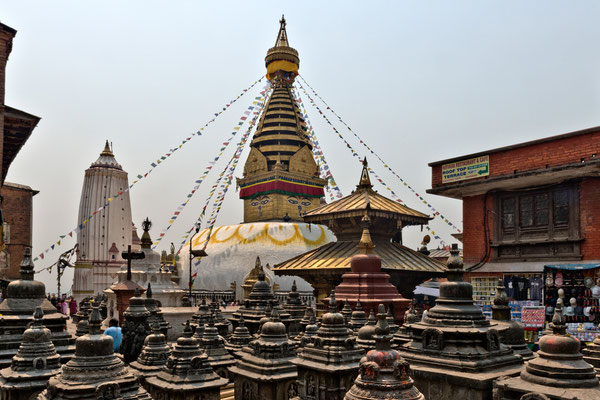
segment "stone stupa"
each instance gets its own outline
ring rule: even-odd
[[[580,343],[578,339],[566,335],[566,319],[562,311],[562,304],[557,303],[551,325],[552,334],[542,336],[539,342],[538,356],[526,362],[519,377],[503,377],[494,382],[494,400],[518,400],[522,399],[539,400],[551,399],[556,400],[591,400],[600,399],[600,388],[599,381],[593,366],[587,363],[580,352]]]
[[[188,322],[183,330],[183,336],[178,338],[171,355],[168,359],[166,364],[158,374],[145,380],[153,399],[185,400],[192,399],[219,400],[221,387],[227,384],[227,379],[218,376],[209,365],[207,357],[198,346],[197,340],[192,337],[192,330]]]
[[[89,321],[89,333],[76,339],[76,348],[74,356],[67,364],[63,365],[60,373],[49,380],[47,388],[39,395],[38,400],[69,400],[73,399],[84,400],[113,399],[151,400],[150,396],[139,384],[138,380],[128,367],[114,354],[112,337],[101,333],[101,313],[96,305],[90,314]]]
[[[525,342],[524,329],[522,325],[511,319],[511,309],[509,305],[509,301],[505,291],[503,280],[499,279],[498,284],[493,302],[492,311],[492,320],[498,324],[498,331],[500,335],[500,342],[510,347],[514,352],[522,357],[526,361],[532,359],[534,355]]]
[[[171,348],[167,343],[166,337],[162,332],[159,324],[155,321],[152,327],[153,331],[150,335],[147,336],[144,342],[144,346],[140,355],[137,360],[130,363],[130,367],[134,373],[138,376],[142,384],[146,387],[145,383],[147,378],[157,375],[166,363],[171,354]]]
[[[23,338],[23,334],[33,320],[33,314],[38,306],[43,310],[42,324],[51,331],[52,341],[56,350],[61,356],[61,361],[66,362],[71,358],[75,349],[74,345],[75,340],[66,329],[67,316],[57,312],[56,308],[46,299],[46,289],[44,283],[34,280],[34,265],[31,258],[31,248],[26,248],[20,267],[20,279],[9,283],[6,290],[6,298],[0,304],[0,335],[2,339],[0,343],[0,367],[3,368],[11,365],[12,357],[16,355]]]
[[[153,326],[155,322],[158,323],[159,328],[162,334],[166,337],[168,333],[168,330],[172,328],[171,324],[165,320],[163,314],[158,305],[158,301],[153,298],[153,294],[152,290],[151,283],[148,283],[146,293],[145,306],[150,314],[148,318],[148,325]]]
[[[292,285],[291,290],[288,294],[286,301],[284,305],[284,309],[291,315],[290,320],[288,332],[288,335],[293,336],[297,335],[301,330],[300,323],[305,313],[306,306],[302,302],[300,298],[300,294],[297,290],[296,280],[294,280]]]
[[[296,382],[297,374],[296,366],[290,362],[296,356],[293,343],[288,339],[285,326],[279,319],[278,310],[273,310],[270,320],[263,324],[259,338],[253,341],[242,350],[243,354],[237,364],[228,368],[234,379],[236,398],[241,399],[286,399],[294,397],[299,393]]]
[[[424,395],[415,387],[410,375],[410,367],[408,362],[402,358],[399,352],[391,349],[391,343],[392,336],[388,325],[384,306],[380,305],[378,311],[378,319],[375,336],[376,348],[370,351],[360,361],[360,372],[353,385],[345,395],[344,400],[371,400],[380,399],[425,400]],[[458,393],[447,393],[447,399],[466,399],[473,400],[472,398],[460,397]]]
[[[335,295],[332,291],[329,304],[330,312],[323,315],[321,324],[311,342],[297,349],[298,357],[292,360],[298,370],[297,386],[299,391],[299,400],[320,399],[334,399],[341,398],[352,385],[359,369],[359,362],[364,353],[362,349],[356,346],[355,340],[346,326],[346,322],[343,315],[337,311],[337,304],[335,300]]]
[[[145,299],[141,297],[139,291],[136,289],[134,296],[129,299],[129,305],[123,314],[125,319],[122,329],[123,336],[119,352],[123,355],[124,362],[129,363],[137,360],[143,348],[145,339],[150,333],[150,327],[148,323],[148,319],[151,313],[145,308]]]
[[[591,343],[587,344],[585,348],[581,350],[583,355],[584,360],[594,366],[595,369],[598,376],[600,376],[600,335],[598,335]]]
[[[207,359],[212,369],[221,377],[229,379],[228,367],[235,364],[236,362],[233,356],[227,351],[223,337],[220,336],[216,327],[215,327],[213,315],[209,316],[209,323],[204,328],[199,344],[200,349],[207,355]]]
[[[51,331],[43,326],[43,312],[39,305],[33,315],[34,320],[31,326],[23,334],[22,342],[16,354],[13,358],[11,366],[0,371],[0,398],[4,400],[13,400],[28,399],[45,388],[49,379],[60,371],[60,359],[51,340]]]
[[[366,314],[361,304],[359,299],[356,304],[355,308],[352,312],[350,320],[348,324],[350,329],[352,329],[356,333],[363,326],[367,323],[367,318]]]
[[[448,261],[448,281],[440,284],[440,297],[423,320],[405,326],[412,340],[397,349],[410,364],[415,384],[423,393],[428,400],[450,399],[449,394],[471,400],[490,399],[492,395],[492,382],[502,376],[514,376],[519,373],[523,362],[522,358],[513,352],[511,348],[501,343],[498,323],[486,319],[480,308],[473,303],[473,289],[471,284],[463,281],[463,264],[456,244],[453,244]]]
[[[357,331],[357,339],[356,339],[358,346],[367,351],[374,349],[376,344],[374,336],[375,332],[376,319],[373,310],[371,310],[366,324]]]
[[[240,352],[244,346],[246,346],[254,339],[250,334],[248,329],[245,325],[243,317],[241,315],[238,321],[238,325],[229,339],[225,342],[225,347],[234,358],[239,359],[242,357]]]
[[[272,305],[273,301],[275,300],[271,286],[265,279],[264,268],[257,257],[257,263],[259,268],[258,279],[254,284],[252,290],[242,306],[233,314],[233,318],[230,319],[236,327],[240,317],[243,314],[246,326],[247,326],[251,334],[256,334],[260,327],[260,321],[262,318],[267,316],[266,312],[268,305]]]

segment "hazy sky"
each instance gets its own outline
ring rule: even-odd
[[[34,199],[34,254],[38,254],[75,227],[84,171],[97,157],[106,139],[113,141],[115,155],[131,177],[147,171],[152,162],[204,125],[222,106],[265,72],[264,55],[275,42],[280,14],[285,13],[290,44],[300,52],[300,72],[319,93],[405,180],[422,194],[431,186],[428,162],[599,125],[600,117],[600,3],[596,1],[401,1],[388,2],[316,1],[274,2],[126,1],[3,1],[0,7],[0,21],[18,30],[7,68],[5,103],[43,118],[11,167],[7,180],[28,185],[41,192]],[[253,98],[256,90],[222,115],[203,136],[194,139],[131,190],[133,214],[137,226],[147,215],[153,220],[155,237],[163,229],[176,206],[181,203]],[[347,195],[358,181],[360,166],[335,134],[307,102],[309,116],[340,188]],[[209,176],[162,243],[177,242],[197,217],[215,177]],[[409,206],[428,212],[428,208],[370,156],[371,165]],[[242,220],[242,205],[234,189],[230,191],[217,224],[232,224]],[[460,226],[462,217],[461,202],[430,195],[425,197]],[[51,264],[61,252],[75,244],[71,240],[36,263],[37,269]],[[405,231],[406,244],[415,248],[425,233],[413,227]],[[436,219],[431,225],[449,243],[452,230]],[[234,149],[230,149],[214,170],[220,172]],[[56,282],[46,274],[38,275],[54,291]],[[354,138],[347,137],[360,154],[367,154]],[[73,271],[67,271],[63,286],[69,287]],[[377,188],[383,195],[390,195],[382,186]]]

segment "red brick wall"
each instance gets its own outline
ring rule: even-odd
[[[2,278],[11,280],[19,278],[20,264],[26,247],[30,247],[32,243],[32,212],[33,196],[34,192],[30,189],[11,186],[10,184],[5,184],[0,191],[3,198],[2,208],[5,222],[10,225],[10,233],[9,242],[6,248],[9,255],[9,267],[7,271],[3,271]]]
[[[463,259],[465,263],[474,263],[479,262],[485,253],[486,245],[484,227],[484,201],[485,195],[477,195],[479,196],[463,197]],[[488,238],[490,240],[492,236],[494,228],[494,224],[492,210],[492,196],[487,196]]]
[[[581,236],[585,239],[582,244],[582,254],[584,259],[591,260],[600,260],[600,178],[587,178],[580,184],[580,230]]]
[[[516,170],[520,172],[530,170],[556,166],[578,162],[583,158],[588,160],[594,154],[600,158],[600,130],[583,134],[507,150],[490,154],[490,177],[495,176],[511,174]],[[442,165],[432,166],[432,187],[442,186]],[[469,181],[482,180],[486,178],[476,178]]]

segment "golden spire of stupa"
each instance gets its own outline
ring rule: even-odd
[[[114,155],[110,147],[109,142],[110,141],[106,140],[105,147],[103,151],[101,152],[101,156],[107,156],[114,157]]]
[[[369,217],[366,212],[361,221],[363,228],[362,236],[358,245],[359,253],[362,254],[372,254],[375,246],[372,241],[370,234],[369,228],[371,224]]]

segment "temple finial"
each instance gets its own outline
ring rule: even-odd
[[[332,290],[331,292],[329,305],[330,313],[336,313],[337,311],[337,303],[335,297],[335,290]]]
[[[284,15],[282,15],[282,17],[280,21],[280,28],[275,45],[275,47],[281,47],[279,46],[289,47],[289,44],[287,36],[286,27],[286,21]]]
[[[357,189],[371,189],[372,187],[368,168],[368,164],[367,160],[365,155],[365,157],[362,161],[363,167],[361,173],[359,184],[357,185]]]
[[[106,140],[105,146],[102,152],[101,151],[101,156],[107,156],[114,157],[114,155],[110,147],[109,142],[110,141]]]
[[[359,253],[364,254],[372,254],[374,246],[370,234],[369,228],[371,224],[370,219],[366,212],[361,221],[363,228],[362,236],[358,245]]]

